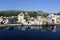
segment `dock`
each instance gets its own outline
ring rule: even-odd
[[[18,26],[16,27],[21,26],[43,26],[41,27],[48,26],[60,26],[60,24],[50,24],[46,25],[48,24],[37,25],[33,25],[27,24],[28,25],[18,24],[0,24],[0,27],[9,27],[7,26],[11,27]]]

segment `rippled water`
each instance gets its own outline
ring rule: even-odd
[[[7,30],[7,28],[1,29],[0,30],[0,39],[3,40],[59,40],[60,38],[60,28],[58,28],[57,27],[56,32],[52,32],[46,31],[44,32],[40,30],[33,29],[29,29],[29,28],[25,30],[24,28],[20,29],[18,29],[18,27],[13,28],[15,29],[11,28],[11,30]]]

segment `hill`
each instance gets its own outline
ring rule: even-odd
[[[0,11],[0,16],[16,16],[20,13],[23,12],[25,15],[25,12],[29,13],[27,15],[31,17],[43,16],[45,17],[50,14],[47,13],[42,11],[27,11],[15,10],[7,10],[3,11]]]

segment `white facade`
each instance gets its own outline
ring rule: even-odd
[[[1,23],[3,19],[1,18],[3,17],[0,17],[0,21]]]
[[[55,21],[56,24],[56,19],[57,19],[56,15],[52,14],[50,14],[47,19],[49,23],[50,22],[51,22],[53,18]]]
[[[7,18],[6,20],[4,20],[5,23],[3,24],[7,24],[9,22]]]
[[[40,25],[39,24],[39,20],[37,18],[34,22],[34,24]]]
[[[24,14],[21,12],[18,16],[18,22],[22,22],[24,19]]]
[[[34,23],[34,21],[29,22],[33,25]]]
[[[55,15],[54,17],[51,18],[55,20],[55,24],[56,23],[56,19],[57,19]]]

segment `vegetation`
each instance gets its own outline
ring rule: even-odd
[[[12,16],[16,16],[21,12],[23,12],[25,14],[26,11],[15,10],[9,10],[5,11],[0,11],[0,16],[8,16],[6,17]],[[31,17],[37,17],[37,15],[40,16],[44,16],[45,18],[48,14],[48,13],[40,11],[27,11],[29,13],[27,15]]]
[[[2,22],[0,22],[0,24],[5,24]]]
[[[25,12],[29,13],[27,15],[31,17],[35,17],[36,18],[38,16],[36,15],[41,16],[45,17],[49,15],[50,14],[42,11],[27,11],[15,10],[6,10],[4,11],[0,11],[0,16],[7,16],[7,17],[12,16],[16,16],[20,13],[23,12],[25,15]],[[60,15],[60,12],[56,13],[54,13],[52,14],[59,15]]]
[[[57,15],[60,15],[60,12],[58,12]]]

